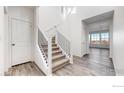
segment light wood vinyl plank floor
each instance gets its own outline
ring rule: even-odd
[[[5,73],[5,76],[44,76],[44,74],[40,71],[42,70],[38,70],[40,69],[32,62],[28,62],[23,64],[22,64],[9,68],[9,71]]]
[[[85,56],[81,57],[74,56],[74,63],[66,66],[63,68],[59,70],[54,73],[53,72],[53,76],[115,76],[115,72],[113,64],[109,57],[109,50],[105,49],[101,49],[91,48],[90,50],[90,54]]]
[[[109,58],[109,50],[105,49],[99,49],[91,48],[90,50],[90,54],[85,56],[81,57],[74,56],[74,63],[72,64],[67,65],[62,68],[63,69],[58,70],[52,74],[54,75],[52,76],[115,76],[115,72],[114,67],[112,62]],[[33,62],[29,62],[27,63],[15,66],[10,68],[8,72],[5,73],[6,76],[44,76],[44,75],[40,69],[39,71],[39,69]]]

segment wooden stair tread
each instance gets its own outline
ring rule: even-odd
[[[56,47],[52,47],[52,49],[60,48],[56,46],[54,46]]]
[[[56,43],[52,43],[52,45],[58,45]]]
[[[65,66],[70,64],[71,63],[67,62],[63,64],[53,68],[52,70],[52,74],[53,73],[58,70],[63,68]]]
[[[55,46],[57,47],[52,47],[52,51],[57,50],[59,50],[59,47]],[[42,49],[45,51],[49,50],[48,49],[47,47]]]
[[[63,59],[59,61],[53,62],[52,67],[53,68],[54,68],[63,64],[70,61],[68,60],[70,59],[64,58],[66,59]]]
[[[52,60],[55,60],[60,58],[65,57],[65,55],[59,54],[57,55],[52,57]]]
[[[54,50],[56,51],[52,51],[52,54],[58,53],[63,51],[59,50]]]
[[[60,48],[56,43],[55,37],[53,37],[52,40],[52,72],[58,71],[57,70],[62,68],[66,65],[71,64],[69,63],[70,61],[67,57],[66,59],[66,55],[62,54],[62,50]],[[48,56],[48,45],[46,44],[42,45],[41,45],[43,49],[44,53],[44,57],[45,55]]]
[[[54,36],[52,39],[52,72],[54,72],[62,68],[66,65],[68,65],[70,60],[66,58],[66,57],[67,56],[62,54],[62,50],[57,46],[56,42],[56,38]],[[58,48],[57,49],[57,47],[58,47]]]
[[[52,51],[52,55],[56,55],[55,54],[57,55],[63,52],[60,50],[54,50],[56,51]],[[47,55],[47,51],[45,51],[46,56]]]
[[[57,46],[57,44],[56,43],[52,43],[52,46]],[[43,47],[48,47],[48,45],[40,45]]]

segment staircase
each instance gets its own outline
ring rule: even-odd
[[[61,33],[61,29],[59,29],[59,26],[54,26],[56,27],[50,28],[51,29],[45,32],[43,31],[39,28],[38,29],[38,50],[39,55],[37,59],[39,63],[39,67],[41,63],[42,65],[41,70],[43,66],[43,70],[46,75],[53,75],[51,74],[58,70],[62,68],[66,65],[71,64],[69,63],[73,64],[73,56],[72,56],[73,54],[71,50],[72,50],[71,43],[71,42],[65,35]]]
[[[52,40],[52,72],[54,72],[62,68],[66,65],[68,65],[70,60],[68,59],[70,58],[66,58],[66,54],[65,56],[59,46],[55,43],[55,37],[53,37]],[[42,45],[43,47],[44,52],[45,50],[45,55],[48,56],[47,52],[48,54],[47,50],[48,51],[47,45]]]
[[[58,70],[59,69],[60,69],[66,65],[68,65],[70,60],[67,58],[66,59],[66,55],[64,55],[62,51],[59,47],[59,45],[58,47],[56,43],[55,42],[55,37],[53,37],[52,40],[52,72],[54,72]]]

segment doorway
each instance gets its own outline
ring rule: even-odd
[[[32,34],[31,36],[32,28],[32,23],[24,20],[15,18],[11,18],[9,23],[10,23],[11,34],[10,38],[11,36],[11,66],[12,66],[24,63],[30,61],[32,61],[31,57],[32,55],[31,56],[32,52],[31,54],[32,42],[31,44],[32,40],[31,42],[32,38],[31,40]]]
[[[94,70],[96,72],[101,74],[101,73],[105,75],[115,75],[114,66],[112,60],[112,56],[113,50],[112,48],[113,44],[112,40],[113,42],[113,19],[114,11],[110,11],[110,12],[105,13],[88,18],[82,21],[83,28],[82,32],[84,33],[82,34],[84,38],[83,37],[82,41],[85,42],[82,50],[87,50],[85,54],[81,53],[83,54],[82,59],[82,61],[85,61],[87,65],[88,64],[87,68]],[[86,49],[84,47],[85,45],[86,47]]]

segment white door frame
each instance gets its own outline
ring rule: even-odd
[[[8,64],[7,62],[8,66],[7,68],[12,67],[12,19],[19,20],[31,23],[32,24],[32,22],[31,21],[18,18],[8,16],[8,46],[7,44],[8,48],[8,58],[7,56],[8,60]],[[32,25],[32,26],[33,26],[34,25]],[[32,30],[33,30],[33,29],[32,28]]]

